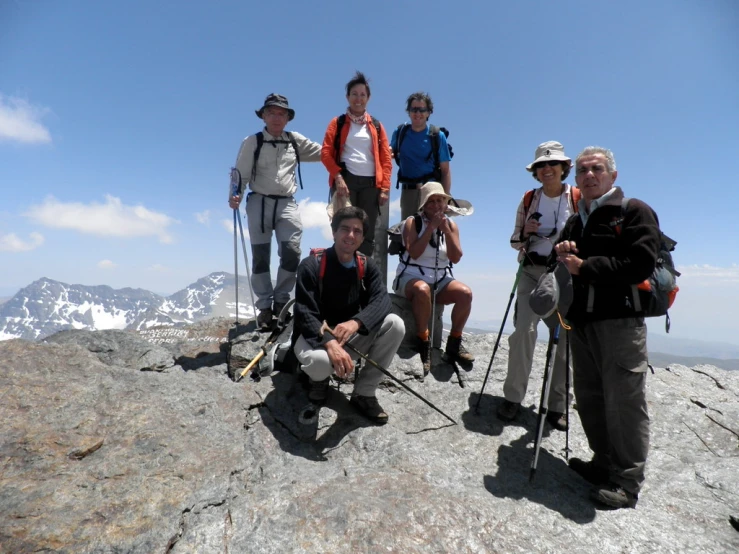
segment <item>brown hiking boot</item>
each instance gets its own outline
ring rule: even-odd
[[[415,349],[420,355],[423,367],[423,377],[426,377],[429,373],[431,369],[431,341],[422,339],[417,336],[416,341]]]
[[[630,492],[618,485],[614,484],[609,485],[593,490],[591,494],[591,499],[614,509],[627,508],[635,508],[638,498],[638,494]]]
[[[447,358],[449,360],[464,364],[469,364],[475,361],[475,357],[469,352],[466,349],[462,343],[462,337],[453,337],[450,335],[447,340],[445,353]]]

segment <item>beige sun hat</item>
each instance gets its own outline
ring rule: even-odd
[[[446,193],[441,183],[432,181],[423,185],[419,190],[419,200],[418,211],[422,211],[429,198],[434,195],[444,196],[448,201],[447,210],[444,212],[448,215],[460,215],[464,216],[473,214],[474,208],[468,200],[456,199]]]
[[[565,155],[564,148],[562,144],[556,141],[548,141],[541,144],[536,148],[534,161],[526,166],[526,170],[533,172],[533,166],[537,163],[551,160],[556,161],[569,162],[571,166],[572,160]]]

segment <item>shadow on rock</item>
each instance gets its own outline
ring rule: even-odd
[[[277,373],[272,376],[274,388],[268,393],[260,410],[264,425],[276,438],[282,451],[314,461],[326,461],[326,453],[340,445],[349,433],[357,429],[374,425],[355,410],[343,392],[351,392],[351,385],[342,387],[341,393],[337,389],[333,380],[325,405],[319,407],[312,405],[296,375],[287,373]],[[310,417],[310,410],[318,409],[314,417]]]
[[[201,352],[194,356],[181,356],[176,359],[176,363],[180,365],[184,371],[194,371],[206,367],[211,367],[227,363],[229,347],[227,343],[222,343],[219,347],[219,352]]]
[[[497,457],[498,471],[495,476],[487,475],[483,478],[485,489],[498,498],[527,499],[560,513],[566,518],[578,524],[587,524],[595,519],[596,509],[587,497],[587,487],[578,487],[571,484],[572,472],[563,459],[553,455],[542,446],[539,451],[536,474],[533,483],[529,480],[534,451],[535,430],[531,430],[509,444],[500,444]],[[548,426],[543,435],[548,434]]]

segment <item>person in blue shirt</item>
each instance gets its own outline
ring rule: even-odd
[[[433,101],[427,93],[415,92],[408,97],[406,106],[411,122],[400,126],[393,132],[391,146],[398,166],[398,181],[401,188],[401,217],[403,221],[418,211],[419,189],[426,183],[432,181],[441,182],[447,195],[451,190],[450,151],[444,132],[438,132],[438,151],[435,156],[432,152],[433,138],[430,134],[429,117],[433,111]]]

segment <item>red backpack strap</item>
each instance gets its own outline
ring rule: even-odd
[[[570,196],[572,203],[573,213],[578,213],[579,209],[578,204],[581,197],[581,192],[579,187],[574,186],[570,186]]]
[[[355,252],[358,277],[360,282],[363,280],[366,272],[366,267],[367,259],[366,255],[358,251]]]
[[[533,197],[536,190],[536,187],[526,192],[524,196],[523,201],[524,213],[527,215],[533,201]]]
[[[323,279],[325,275],[327,263],[327,257],[323,254],[325,254],[325,248],[310,248],[310,255],[318,260],[319,264],[318,284],[319,288],[319,300],[322,295],[323,289]]]

